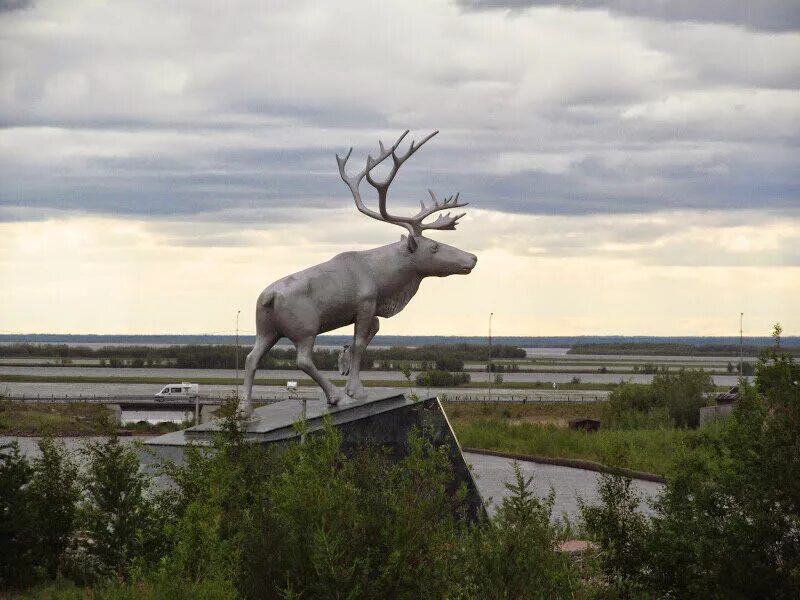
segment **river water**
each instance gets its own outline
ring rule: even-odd
[[[573,523],[577,523],[579,518],[579,497],[588,504],[598,503],[599,499],[597,492],[598,473],[580,469],[522,461],[517,461],[525,477],[533,477],[533,488],[540,497],[546,497],[552,487],[555,494],[555,501],[552,514],[555,521],[565,516]],[[492,515],[503,500],[509,493],[505,486],[506,482],[513,481],[513,461],[505,458],[464,452],[464,457],[471,468],[479,490],[484,500],[489,501],[488,509]],[[648,502],[656,497],[662,488],[661,484],[647,481],[635,480],[634,484],[637,491],[643,499],[642,511],[650,514]],[[0,445],[17,441],[23,454],[29,457],[38,456],[37,438],[27,437],[0,437]],[[71,450],[78,450],[89,440],[100,440],[104,438],[80,438],[68,437],[58,439]],[[148,438],[122,437],[121,441],[126,444],[135,444]]]

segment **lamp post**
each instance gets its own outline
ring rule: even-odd
[[[491,329],[493,312],[490,312],[489,323],[489,340],[488,363],[488,399],[491,403],[492,387],[492,381],[493,375],[492,368],[492,336]]]
[[[744,377],[743,368],[743,311],[740,314],[740,361],[739,368],[740,378]]]
[[[236,319],[236,340],[235,363],[236,374],[235,376],[236,396],[238,401],[239,395],[239,361],[239,329],[238,325],[239,317],[241,310],[237,310]]]

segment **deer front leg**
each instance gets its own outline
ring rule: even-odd
[[[326,396],[328,404],[335,406],[342,400],[346,398],[345,394],[341,390],[337,388],[326,378],[322,374],[316,367],[313,362],[312,356],[315,337],[312,336],[295,341],[295,345],[297,350],[297,366],[314,380],[323,390]]]
[[[345,389],[346,394],[354,399],[363,400],[368,397],[368,393],[360,381],[360,368],[362,355],[366,347],[379,330],[379,322],[378,318],[374,316],[374,304],[372,304],[372,310],[358,317],[355,322],[350,371]]]

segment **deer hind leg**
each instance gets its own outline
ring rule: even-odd
[[[240,410],[246,415],[252,414],[252,387],[254,378],[258,364],[264,354],[270,350],[281,336],[273,331],[265,334],[259,333],[256,338],[254,346],[251,352],[247,355],[245,363],[245,373],[244,384],[245,398],[241,401]]]
[[[341,390],[337,388],[326,378],[322,374],[313,363],[312,353],[316,335],[294,340],[297,351],[297,367],[310,376],[322,389],[326,396],[328,404],[332,405],[336,405],[342,400],[348,398]]]
[[[347,395],[355,399],[364,400],[368,397],[368,393],[360,381],[360,374],[361,358],[366,347],[379,330],[379,321],[377,317],[369,315],[362,318],[358,318],[355,323],[354,339],[352,347],[351,367],[345,391]]]

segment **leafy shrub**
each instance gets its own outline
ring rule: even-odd
[[[84,452],[88,461],[87,472],[82,481],[86,496],[81,512],[83,534],[73,551],[71,565],[73,576],[80,582],[84,577],[88,580],[110,576],[126,579],[134,559],[146,560],[149,548],[157,555],[160,545],[150,537],[160,535],[154,504],[144,495],[149,486],[149,478],[140,471],[138,458],[134,449],[121,444],[116,436],[102,442],[92,442],[86,445]]]
[[[417,385],[423,387],[453,387],[470,381],[470,375],[464,372],[458,373],[452,373],[447,371],[433,370],[417,374],[416,381]]]
[[[707,397],[715,390],[711,376],[703,370],[681,369],[676,372],[663,371],[656,374],[653,379],[651,389],[654,406],[666,407],[675,426],[682,427],[697,427],[699,423],[699,409],[708,403]]]
[[[650,422],[659,426],[662,422],[662,414],[658,412],[661,408],[665,411],[673,425],[679,427],[697,427],[699,423],[699,409],[707,404],[709,395],[715,389],[710,375],[702,370],[681,369],[675,372],[660,371],[655,374],[651,385],[633,384],[626,383],[619,386],[610,392],[607,410],[604,419],[609,427],[629,428],[631,423],[638,421],[632,413],[636,412],[646,415],[655,414],[642,420],[641,423]]]
[[[633,487],[631,478],[613,474],[602,474],[599,479],[598,490],[600,498],[600,505],[588,505],[580,503],[581,518],[585,529],[600,546],[599,563],[607,588],[603,594],[609,597],[629,598],[640,586],[640,570],[649,532],[649,523],[639,510],[640,500]]]
[[[459,372],[464,370],[464,361],[458,357],[450,356],[444,356],[435,360],[435,366],[436,370],[454,372]]]
[[[74,460],[62,444],[58,444],[51,438],[47,437],[38,442],[41,456],[33,461],[33,476],[30,487],[31,499],[31,509],[34,516],[34,529],[36,533],[36,548],[37,562],[49,578],[54,579],[62,573],[65,553],[77,526],[77,512],[80,493],[78,482],[78,469]]]
[[[33,515],[28,509],[31,499],[29,486],[33,473],[32,465],[21,455],[17,442],[0,446],[0,588],[30,584],[35,578],[34,563],[33,558],[35,545],[35,536],[33,526]]]
[[[627,506],[633,499],[621,485],[603,490],[604,508],[588,515],[587,527],[606,548],[632,548],[623,555],[610,551],[602,565],[605,580],[627,585],[629,590],[637,586],[651,598],[742,598],[786,599],[800,597],[800,435],[800,367],[790,355],[782,353],[777,346],[759,357],[756,388],[743,384],[731,418],[716,427],[701,429],[677,459],[649,524],[630,518],[630,511],[614,515],[614,507]],[[638,531],[643,544],[612,542],[627,539],[629,530]],[[638,552],[639,560],[627,559]]]
[[[503,499],[492,524],[475,528],[465,537],[458,560],[463,563],[464,575],[460,586],[465,597],[506,599],[529,598],[565,598],[573,596],[572,571],[568,559],[553,551],[560,533],[551,521],[554,492],[542,501],[531,489],[532,478],[524,478],[518,464],[514,463],[514,481],[505,485],[512,494]]]

